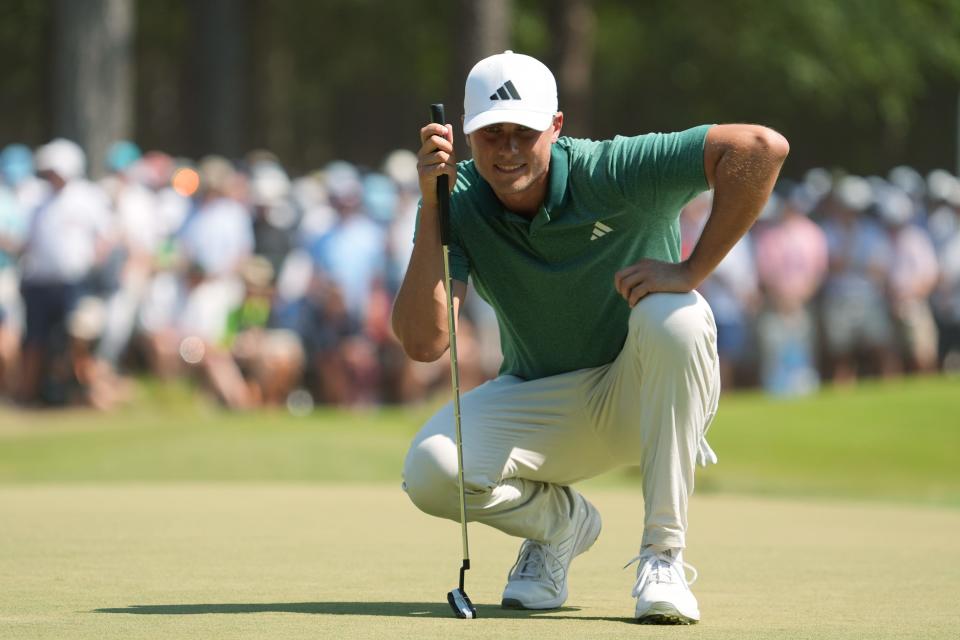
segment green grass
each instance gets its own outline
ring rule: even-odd
[[[813,397],[797,400],[779,400],[755,394],[730,395],[721,401],[721,408],[709,438],[722,463],[699,475],[700,489],[757,493],[835,496],[879,497],[960,505],[960,378],[953,377],[866,384],[855,389],[829,389]]]
[[[432,407],[357,412],[324,410],[303,419],[276,412],[230,415],[177,386],[142,385],[138,402],[120,412],[0,410],[0,638],[40,639],[161,638],[625,638],[694,637],[705,640],[955,638],[960,619],[956,603],[960,580],[960,379],[943,378],[871,384],[783,402],[752,394],[727,394],[709,437],[722,463],[699,474],[690,513],[688,560],[701,570],[696,586],[704,622],[689,629],[640,628],[632,622],[632,572],[619,569],[636,551],[642,524],[642,503],[635,469],[618,470],[586,483],[584,489],[604,515],[603,535],[592,550],[574,563],[568,605],[554,612],[507,612],[496,605],[518,542],[486,527],[470,526],[473,568],[466,585],[482,616],[474,622],[451,619],[444,597],[455,584],[460,552],[458,525],[419,514],[399,489],[400,467],[410,437],[431,413]]]
[[[411,436],[436,407],[358,411],[321,410],[303,419],[278,411],[231,415],[179,386],[143,385],[138,402],[114,414],[78,410],[35,412],[0,409],[0,483],[121,482],[398,482],[404,453]],[[698,491],[864,498],[960,505],[960,378],[931,378],[867,384],[851,389],[828,390],[807,399],[779,400],[752,393],[724,395],[709,437],[721,463],[697,474]],[[637,485],[638,478],[635,468],[608,473],[591,482],[597,486]]]
[[[487,527],[471,526],[472,565],[466,589],[479,608],[480,620],[460,621],[451,616],[444,596],[456,583],[461,543],[457,525],[418,513],[396,486],[201,484],[179,485],[0,487],[0,637],[22,640],[306,638],[527,638],[697,638],[703,640],[756,640],[955,639],[960,587],[960,511],[931,507],[696,495],[691,506],[690,545],[686,559],[699,569],[701,577],[694,586],[704,619],[688,629],[641,627],[632,622],[633,571],[620,569],[636,552],[642,511],[636,490],[595,488],[589,494],[604,516],[604,530],[594,548],[573,563],[567,606],[551,612],[504,611],[497,604],[519,542]]]
[[[361,483],[399,482],[403,456],[410,438],[434,407],[361,411],[322,410],[301,419],[281,411],[229,414],[190,394],[185,388],[144,385],[139,403],[114,414],[73,411],[24,412],[0,408],[0,483],[121,482],[217,481]],[[697,474],[698,491],[864,498],[960,505],[960,378],[930,378],[866,384],[854,389],[828,390],[807,399],[779,400],[752,393],[725,395],[709,437],[721,463]],[[590,482],[596,486],[637,485],[636,471],[624,468]]]

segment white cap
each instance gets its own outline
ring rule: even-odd
[[[914,217],[915,211],[913,203],[906,191],[891,185],[879,191],[877,195],[877,203],[880,216],[884,221],[893,226],[899,226],[907,223]]]
[[[835,187],[835,195],[841,204],[848,209],[856,211],[865,211],[873,202],[874,198],[870,183],[865,179],[858,176],[849,175],[842,178]]]
[[[927,188],[928,194],[932,200],[937,201],[941,200],[949,202],[952,204],[960,204],[960,181],[946,170],[940,169],[936,169],[928,174],[927,181]]]
[[[465,115],[464,133],[468,134],[478,129],[492,124],[506,122],[522,125],[542,132],[549,128],[558,109],[557,87],[554,76],[544,64],[532,57],[507,50],[503,53],[490,56],[477,63],[470,72],[466,80],[464,106]]]
[[[86,160],[84,152],[75,142],[62,138],[57,138],[37,150],[35,157],[35,163],[37,171],[51,171],[57,174],[66,182],[84,177]]]

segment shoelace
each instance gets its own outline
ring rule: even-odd
[[[551,571],[547,570],[547,559],[551,560],[561,567],[562,563],[556,553],[546,545],[527,539],[522,545],[516,561],[509,573],[510,577],[516,577],[522,579],[532,579],[540,581],[545,577],[549,579],[555,588],[559,590],[561,586]]]
[[[680,564],[680,571],[689,570],[693,574],[691,579],[687,580],[686,575],[681,572],[680,577],[685,581],[687,586],[694,584],[698,577],[698,573],[695,567],[685,562],[679,562],[667,552],[655,553],[648,550],[631,559],[623,568],[625,569],[638,561],[642,562],[632,593],[632,597],[638,597],[646,583],[651,579],[656,583],[676,583],[675,576],[676,565]]]

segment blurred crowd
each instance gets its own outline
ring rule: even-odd
[[[887,177],[838,175],[819,168],[807,172],[802,181],[780,180],[753,228],[731,251],[700,289],[711,304],[717,320],[721,373],[726,388],[758,385],[776,395],[800,395],[813,391],[825,380],[844,385],[864,376],[890,376],[960,369],[960,179],[941,169],[924,176],[908,166],[898,166]],[[690,253],[709,214],[711,195],[708,191],[689,204],[680,215],[685,256]]]
[[[163,378],[188,377],[211,391],[225,406],[236,409],[279,404],[304,413],[317,403],[357,406],[422,399],[449,374],[445,364],[410,364],[389,332],[390,305],[411,253],[418,197],[416,158],[409,150],[390,153],[380,171],[363,171],[343,161],[292,180],[273,154],[255,151],[237,163],[213,155],[195,163],[154,151],[143,154],[132,142],[113,145],[106,160],[108,176],[89,181],[84,153],[75,143],[59,138],[33,152],[22,145],[7,145],[0,157],[0,393],[23,405],[87,404],[106,409],[130,398],[130,377],[145,373]],[[469,385],[495,374],[497,354],[466,359],[464,379]],[[476,333],[467,319],[462,348],[471,353]]]
[[[273,154],[258,150],[237,161],[211,155],[196,163],[118,141],[105,159],[106,177],[90,181],[85,153],[75,143],[59,138],[35,150],[12,144],[0,151],[0,396],[26,406],[81,404],[107,409],[130,399],[132,375],[191,379],[232,410],[274,405],[305,413],[318,403],[353,407],[416,401],[449,384],[449,363],[410,363],[388,328],[391,304],[410,257],[419,194],[415,155],[402,149],[390,153],[376,170],[336,161],[317,171],[293,179]],[[714,308],[725,387],[759,385],[774,394],[792,395],[812,392],[824,379],[843,383],[865,376],[960,369],[960,179],[942,170],[924,177],[909,167],[897,167],[885,178],[838,175],[819,169],[808,172],[802,181],[781,180],[756,225],[700,288]],[[500,361],[498,329],[492,310],[475,294],[468,295],[458,339],[463,386],[467,389],[495,375]],[[691,202],[680,215],[683,249],[689,255],[710,212],[710,192]]]

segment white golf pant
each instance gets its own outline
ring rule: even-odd
[[[704,437],[717,408],[720,387],[715,324],[710,307],[699,293],[658,293],[645,296],[630,313],[628,335],[620,355],[608,365],[528,381],[504,375],[462,395],[461,416],[467,520],[487,524],[511,535],[546,542],[557,539],[569,525],[573,494],[569,485],[621,465],[641,465],[645,513],[642,543],[685,548],[688,498],[693,493],[695,463],[717,462]],[[451,402],[432,417],[414,438],[404,465],[404,488],[415,505],[428,514],[459,521],[459,501],[454,415]]]

